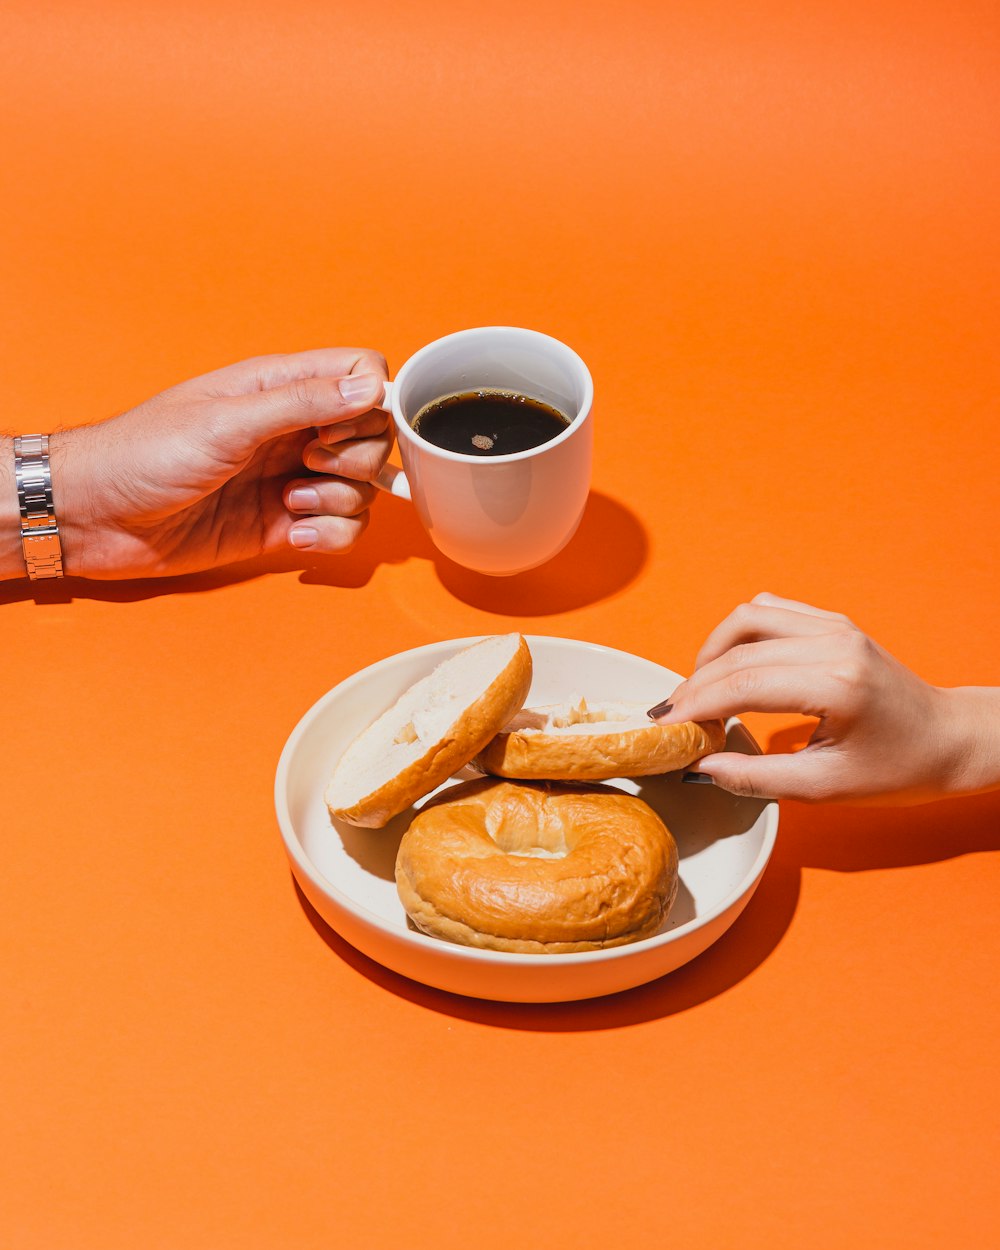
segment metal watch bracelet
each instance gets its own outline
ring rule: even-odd
[[[21,522],[20,533],[24,558],[29,579],[36,580],[63,576],[62,553],[57,520],[54,508],[49,453],[49,435],[24,435],[14,437],[14,468]]]

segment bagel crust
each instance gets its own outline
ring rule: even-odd
[[[555,954],[591,951],[633,942],[652,935],[662,926],[679,884],[676,842],[659,816],[643,800],[608,786],[515,783],[488,778],[457,785],[432,802],[414,819],[401,842],[395,866],[399,896],[413,924],[424,933],[465,945],[514,953]]]
[[[507,778],[602,781],[617,777],[632,777],[660,774],[684,768],[703,756],[723,749],[727,738],[722,720],[661,725],[649,720],[644,705],[625,703],[587,703],[582,700],[575,704],[563,704],[521,710],[480,753],[475,764],[486,773]]]

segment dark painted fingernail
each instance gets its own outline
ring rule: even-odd
[[[673,706],[672,702],[668,701],[664,701],[648,710],[647,715],[650,719],[654,719],[671,711]]]
[[[712,776],[708,774],[690,771],[686,772],[682,775],[682,782],[687,783],[709,785],[715,785],[714,780]]]

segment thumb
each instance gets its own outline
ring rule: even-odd
[[[225,431],[240,448],[249,451],[271,439],[298,431],[343,423],[360,416],[381,404],[384,393],[384,380],[375,374],[352,374],[344,377],[300,377],[267,389],[227,398],[219,402],[230,419]]]
[[[734,795],[763,799],[791,799],[803,802],[816,802],[834,797],[829,774],[829,761],[824,761],[817,752],[804,749],[795,753],[757,756],[728,751],[704,757],[688,772],[710,777],[718,787]]]

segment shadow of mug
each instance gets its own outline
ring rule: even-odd
[[[561,613],[607,599],[627,587],[638,576],[648,559],[648,533],[639,518],[622,504],[602,493],[591,491],[579,528],[565,548],[542,566],[501,580],[473,572],[439,557],[435,561],[441,584],[460,601],[490,613],[530,618]]]
[[[402,501],[382,500],[358,549],[342,557],[311,562],[301,575],[303,583],[355,588],[367,584],[380,564],[400,564],[411,558],[430,560],[443,587],[460,602],[494,614],[531,618],[557,614],[601,601],[622,591],[640,574],[648,558],[648,535],[640,519],[620,502],[599,492],[591,491],[577,532],[564,549],[542,566],[504,579],[476,573],[451,562],[434,547],[412,509]]]

